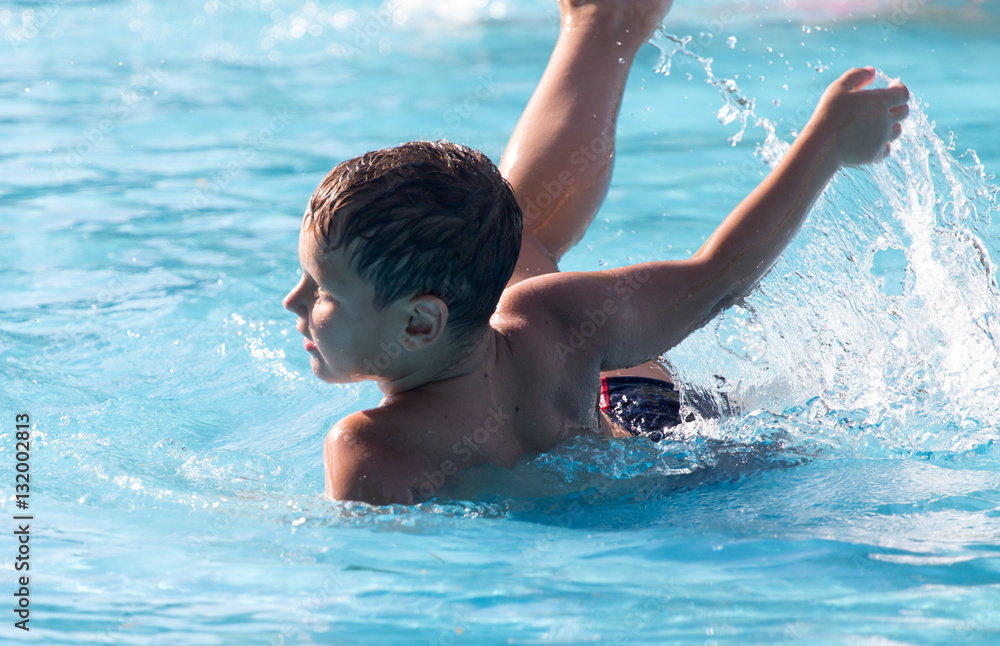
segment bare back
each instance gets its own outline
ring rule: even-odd
[[[335,426],[327,440],[328,492],[339,498],[360,498],[405,503],[429,498],[447,485],[450,478],[464,469],[490,463],[510,468],[523,456],[548,450],[563,440],[582,433],[603,433],[597,406],[600,383],[600,364],[585,352],[567,352],[563,342],[569,331],[545,306],[533,284],[534,278],[506,291],[491,322],[489,350],[476,368],[463,376],[429,383],[416,389],[385,397],[378,408],[353,414]],[[359,481],[370,481],[374,489],[354,490]],[[361,474],[350,456],[366,463]]]

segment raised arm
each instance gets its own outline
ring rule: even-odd
[[[901,134],[900,121],[907,116],[908,89],[900,83],[885,89],[863,90],[876,77],[873,68],[856,68],[844,74],[827,89],[813,115],[778,167],[728,216],[695,255],[683,261],[645,263],[608,271],[547,276],[535,288],[543,290],[555,316],[571,330],[578,330],[590,320],[594,330],[582,346],[603,371],[629,366],[664,353],[720,311],[751,290],[773,265],[801,225],[810,207],[839,167],[860,165],[881,160],[889,153],[890,143]]]
[[[838,169],[843,166],[858,166],[879,161],[889,154],[891,142],[902,133],[900,121],[908,115],[908,89],[900,84],[881,90],[861,89],[875,79],[875,70],[869,67],[852,69],[835,81],[824,94],[812,117],[780,164],[723,222],[695,255],[710,263],[707,273],[719,277],[721,284],[728,286],[718,305],[709,316],[750,291],[779,257],[801,225],[812,205]]]
[[[521,255],[508,287],[530,277],[555,271],[560,256],[582,238],[604,199],[610,180],[614,157],[616,122],[628,73],[636,53],[671,6],[673,0],[560,0],[561,24],[559,37],[547,66],[508,143],[498,169],[511,184],[525,217]]]

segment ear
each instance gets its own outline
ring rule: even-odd
[[[443,337],[449,314],[447,305],[441,298],[431,295],[422,295],[410,299],[407,303],[405,312],[408,317],[405,328],[400,337],[400,343],[408,350],[412,351],[424,349]]]

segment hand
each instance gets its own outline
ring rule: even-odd
[[[650,38],[672,6],[674,0],[558,0],[563,18],[572,21],[578,12],[594,17],[615,33],[619,45],[625,44],[636,50]]]
[[[890,145],[902,132],[901,121],[907,117],[909,92],[905,85],[895,81],[887,88],[866,90],[862,89],[874,80],[876,73],[873,67],[851,69],[828,87],[821,99],[808,125],[820,129],[833,138],[833,149],[838,165],[858,166],[879,161],[890,153]]]

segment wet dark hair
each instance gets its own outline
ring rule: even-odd
[[[511,187],[484,153],[445,141],[419,141],[371,152],[338,164],[313,192],[303,224],[313,229],[325,251],[345,247],[353,270],[375,288],[375,307],[381,311],[397,298],[428,294],[441,298],[449,308],[448,330],[454,343],[474,342],[485,328],[515,267],[521,244],[522,214]]]

